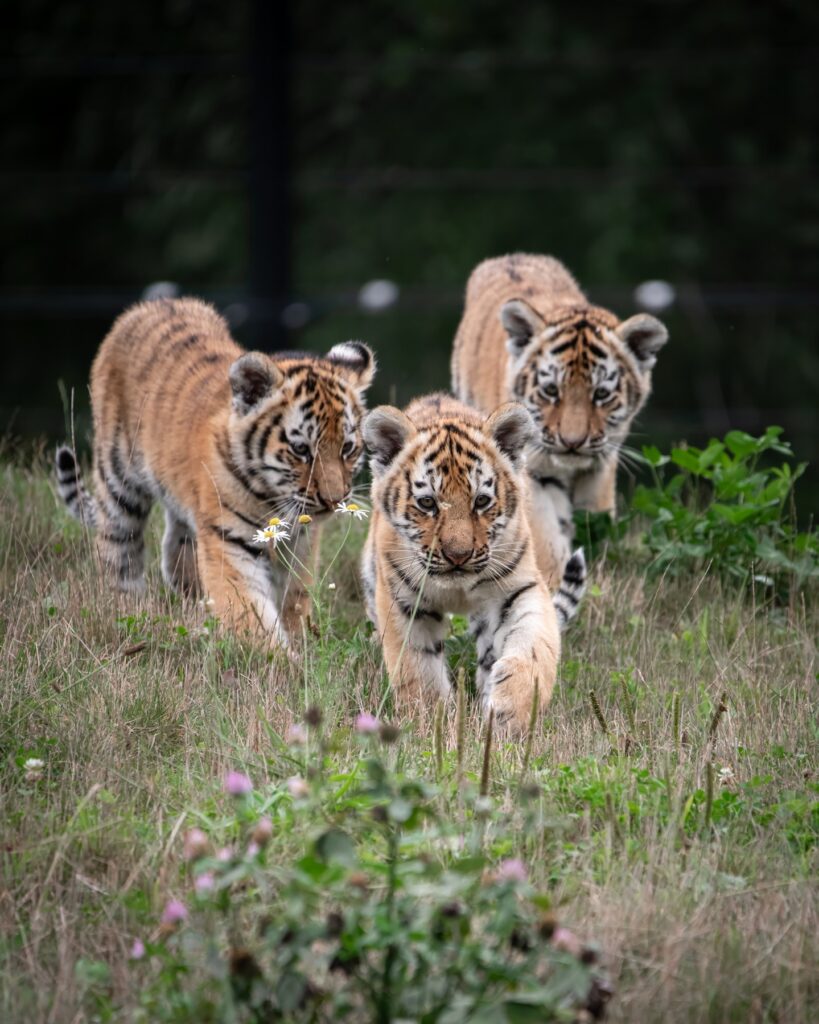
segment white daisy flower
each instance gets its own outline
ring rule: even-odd
[[[367,518],[369,510],[365,509],[354,502],[346,502],[342,501],[337,506],[335,512],[350,515],[359,520]]]
[[[271,519],[268,526],[263,529],[257,530],[252,539],[254,543],[258,543],[267,544],[271,542],[275,545],[289,539],[289,524],[278,519]]]

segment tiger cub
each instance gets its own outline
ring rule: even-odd
[[[547,256],[516,254],[483,261],[471,274],[467,286],[464,313],[455,338],[451,367],[453,391],[461,400],[486,413],[503,401],[517,400],[531,412],[538,429],[528,449],[527,469],[533,484],[530,517],[540,568],[550,585],[556,584],[570,555],[574,508],[614,513],[618,457],[633,420],[650,395],[652,366],[669,335],[663,323],[644,312],[621,322],[609,311],[589,304],[573,277],[558,260]]]
[[[400,702],[418,702],[430,694],[446,697],[451,688],[443,646],[449,627],[447,612],[468,613],[478,655],[477,686],[485,710],[494,709],[495,720],[521,731],[527,726],[536,690],[541,709],[549,702],[560,652],[559,622],[572,613],[583,587],[586,569],[581,551],[569,564],[562,603],[558,613],[538,569],[525,509],[526,479],[519,476],[522,453],[535,431],[529,412],[515,402],[503,405],[486,418],[449,396],[436,394],[413,401],[404,412],[389,406],[376,407],[365,419],[363,431],[373,473],[371,524],[361,564],[368,615],[377,627],[390,680]]]
[[[294,353],[244,352],[231,337],[227,324],[212,307],[194,298],[139,303],[120,315],[100,347],[91,371],[91,398],[94,424],[93,467],[95,497],[84,490],[72,449],[59,447],[56,459],[58,490],[73,516],[95,528],[100,559],[123,590],[144,588],[144,531],[153,501],[160,501],[166,513],[161,565],[164,579],[175,590],[206,595],[215,613],[236,630],[263,628],[271,643],[285,642],[307,612],[311,532],[298,524],[299,514],[322,520],[350,495],[352,477],[363,456],[360,424],[364,408],[363,394],[373,378],[375,366],[371,349],[357,341],[335,345],[325,357]],[[285,554],[255,534],[272,516],[283,522],[273,533],[293,531]]]

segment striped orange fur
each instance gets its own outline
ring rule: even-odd
[[[463,316],[455,338],[451,367],[453,393],[486,414],[503,401],[518,400],[530,411],[538,427],[537,435],[528,450],[528,469],[533,485],[531,521],[539,566],[550,586],[557,586],[570,556],[574,509],[615,512],[616,465],[633,420],[650,395],[652,367],[668,336],[664,324],[649,314],[638,314],[622,322],[610,311],[591,305],[568,270],[553,257],[517,253],[484,261],[469,276]]]
[[[357,341],[337,345],[324,357],[295,353],[244,352],[231,337],[227,324],[211,306],[192,298],[139,303],[121,315],[101,345],[91,372],[94,496],[84,490],[72,450],[62,447],[56,456],[59,491],[73,514],[95,528],[100,558],[122,589],[141,589],[144,584],[144,530],[152,503],[159,500],[166,513],[161,566],[166,583],[182,592],[205,594],[217,615],[238,631],[261,629],[271,644],[297,632],[308,607],[306,588],[310,582],[311,540],[322,519],[350,495],[353,475],[362,458],[361,423],[364,393],[376,369],[371,351]],[[273,515],[291,524],[289,555],[266,547],[253,536]],[[295,523],[300,512],[317,520],[304,530]]]
[[[399,702],[422,707],[430,697],[446,697],[451,688],[443,644],[449,629],[448,612],[468,614],[478,653],[477,687],[486,710],[494,709],[496,721],[519,731],[527,727],[535,694],[541,709],[549,702],[560,651],[559,616],[537,567],[526,511],[527,481],[520,473],[522,451],[535,429],[529,414],[515,402],[503,405],[486,418],[449,396],[438,394],[416,400],[403,412],[389,406],[376,407],[365,420],[364,431],[374,476],[372,521],[362,560],[362,575],[368,612],[378,631],[389,676]],[[576,569],[584,579],[586,569],[579,554]]]

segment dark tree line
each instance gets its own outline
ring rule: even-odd
[[[640,428],[658,441],[782,422],[801,456],[815,456],[819,378],[819,136],[816,110],[817,8],[806,2],[780,4],[645,2],[586,11],[582,5],[388,2],[329,4],[306,0],[292,5],[289,34],[280,18],[268,17],[261,28],[249,0],[231,5],[177,0],[110,5],[30,0],[12,7],[1,58],[0,322],[5,366],[0,403],[3,425],[24,434],[62,431],[57,378],[76,388],[81,413],[89,359],[114,314],[152,281],[173,280],[230,308],[243,342],[257,341],[260,306],[251,301],[284,264],[291,284],[275,308],[301,301],[287,344],[321,348],[349,335],[363,337],[379,349],[382,371],[377,397],[404,400],[420,389],[447,385],[448,350],[467,273],[483,256],[516,249],[553,252],[567,263],[594,298],[628,315],[636,283],[657,277],[675,284],[679,301],[665,313],[673,338],[658,367],[653,403]],[[266,130],[291,167],[285,218],[279,179],[260,203],[259,136]],[[401,289],[398,304],[375,316],[356,305],[359,286],[376,277],[394,280]],[[274,89],[286,51],[287,118],[253,107],[261,76]],[[272,211],[290,230],[259,231],[258,211]],[[258,238],[279,238],[280,250],[266,258]],[[264,67],[265,39],[277,66]]]

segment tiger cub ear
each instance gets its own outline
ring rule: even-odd
[[[372,457],[371,465],[375,475],[379,475],[385,471],[408,442],[416,433],[416,428],[406,415],[393,406],[378,406],[368,414],[363,423],[362,432],[365,444]]]
[[[485,421],[484,430],[492,439],[501,451],[511,462],[514,468],[518,469],[522,462],[526,446],[535,437],[536,429],[531,415],[525,407],[517,403],[506,403],[493,412]]]
[[[371,349],[364,343],[357,341],[348,341],[336,345],[329,351],[325,357],[328,361],[336,364],[351,376],[355,385],[362,390],[367,388],[372,382],[376,368],[375,358]]]
[[[500,314],[501,323],[507,334],[507,348],[511,355],[515,356],[520,355],[534,337],[545,329],[546,323],[537,311],[524,300],[520,299],[514,299],[504,304],[501,309]]]
[[[251,411],[261,402],[270,396],[283,380],[282,373],[264,353],[250,352],[244,354],[231,365],[229,375],[233,396],[233,408],[240,415],[245,415]]]
[[[639,368],[644,372],[649,370],[656,364],[656,354],[666,343],[669,337],[667,328],[656,318],[648,314],[642,313],[633,316],[620,324],[616,329],[615,333],[633,354],[637,360]]]

